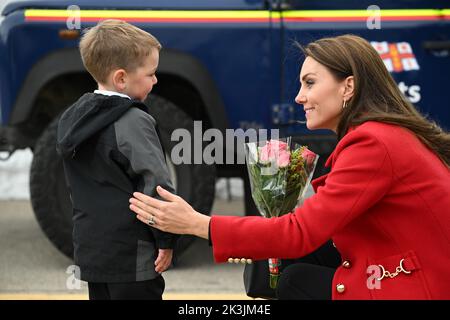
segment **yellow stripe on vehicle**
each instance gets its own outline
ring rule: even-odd
[[[80,10],[80,17],[91,18],[107,18],[119,16],[125,18],[205,18],[266,18],[270,18],[270,11],[176,11],[154,10]],[[65,10],[42,10],[30,9],[25,11],[25,17],[72,17],[73,15],[73,11]]]
[[[294,17],[322,18],[328,18],[351,17],[366,17],[373,16],[373,11],[365,10],[304,10],[302,11],[289,11],[283,12],[283,17],[291,18]],[[380,10],[381,17],[396,17],[400,16],[405,17],[430,16],[431,17],[440,15],[442,10],[430,9],[411,9],[407,10]]]
[[[229,23],[238,22],[258,22],[279,21],[282,19],[293,22],[330,22],[361,21],[377,14],[373,11],[369,10],[296,10],[288,11],[246,10],[234,11],[230,10],[218,11],[200,11],[196,10],[190,11],[170,10],[81,10],[78,12],[70,10],[38,9],[27,9],[24,14],[27,21],[63,21],[68,18],[79,17],[81,21],[90,22],[112,18],[130,21],[153,22],[166,22],[170,23],[175,22],[206,22],[210,23],[219,22],[225,22]],[[392,10],[380,10],[379,15],[382,20],[388,21],[411,20],[432,20],[447,19],[446,17],[450,15],[450,9],[418,9],[398,10],[394,9]]]

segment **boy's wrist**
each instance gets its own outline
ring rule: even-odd
[[[160,249],[169,249],[173,250],[175,246],[176,242],[176,239],[170,238],[164,239],[158,238],[157,240],[156,238],[157,246]]]

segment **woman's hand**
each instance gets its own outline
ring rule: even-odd
[[[180,197],[171,193],[159,186],[158,185],[157,191],[160,196],[167,201],[162,201],[138,192],[133,193],[134,198],[130,198],[130,209],[136,213],[139,220],[156,228],[162,231],[178,234],[189,234],[208,239],[208,233],[210,217],[203,215],[196,211],[185,201]]]

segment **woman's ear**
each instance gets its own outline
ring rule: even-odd
[[[348,76],[344,81],[344,92],[343,99],[346,101],[350,100],[353,97],[354,93],[354,76]]]
[[[127,74],[125,70],[123,69],[119,69],[114,71],[112,78],[113,85],[116,91],[120,92],[126,89],[127,78]]]

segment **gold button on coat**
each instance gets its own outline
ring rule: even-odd
[[[349,269],[351,266],[350,262],[346,260],[346,262],[345,260],[342,264],[343,267]]]
[[[240,259],[239,258],[235,258],[234,261],[236,264],[240,262]]]
[[[345,291],[345,287],[344,284],[338,284],[336,287],[337,292],[339,293],[343,293]]]
[[[253,260],[252,262],[252,259],[247,259],[247,264],[252,264]]]
[[[247,260],[248,259],[243,258],[239,261],[243,264],[246,264]]]
[[[233,258],[229,258],[228,261],[228,263],[233,263],[234,261],[234,259]]]

